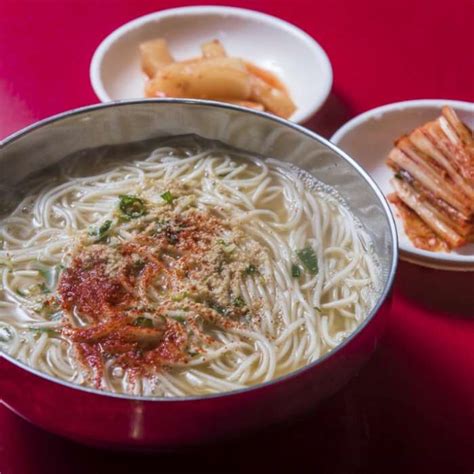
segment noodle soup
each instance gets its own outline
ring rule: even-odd
[[[115,162],[66,160],[47,175],[34,176],[27,184],[28,193],[12,214],[0,221],[2,288],[0,294],[0,347],[14,357],[39,370],[64,380],[117,393],[156,396],[185,396],[229,391],[268,381],[313,362],[339,344],[367,317],[379,294],[378,266],[369,238],[336,192],[293,166],[268,158],[250,156],[223,148],[196,146],[161,146],[148,155]]]

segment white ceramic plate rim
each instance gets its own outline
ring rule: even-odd
[[[343,137],[361,124],[377,115],[381,116],[385,113],[396,110],[430,107],[440,107],[447,105],[467,112],[474,111],[474,104],[466,101],[453,100],[447,99],[417,99],[392,103],[375,108],[365,112],[357,116],[349,121],[336,131],[330,139],[334,144],[338,146]],[[419,249],[413,246],[409,246],[399,240],[400,252],[400,258],[409,262],[432,268],[448,270],[465,271],[470,271],[474,270],[474,255],[469,255],[465,256],[457,254],[437,253]]]
[[[142,16],[128,22],[118,28],[108,35],[99,45],[93,55],[90,66],[90,79],[93,90],[101,102],[109,102],[114,100],[108,94],[101,79],[100,68],[105,55],[114,42],[130,31],[138,28],[150,21],[162,19],[172,16],[199,15],[213,14],[217,13],[221,14],[232,15],[243,18],[250,18],[271,24],[299,38],[313,53],[318,59],[325,73],[326,79],[312,103],[306,103],[305,110],[297,109],[290,120],[297,123],[303,123],[316,113],[325,102],[331,90],[333,81],[333,73],[331,64],[325,51],[310,35],[294,25],[284,20],[267,14],[252,10],[234,7],[205,5],[201,6],[181,7],[163,10]]]

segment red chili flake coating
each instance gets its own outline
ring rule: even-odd
[[[61,276],[59,283],[58,290],[62,297],[62,303],[63,309],[72,310],[74,306],[80,313],[88,316],[95,320],[100,320],[104,313],[108,312],[111,308],[116,307],[130,299],[130,297],[121,283],[118,278],[114,278],[105,273],[105,262],[95,259],[84,262],[80,257],[76,257],[71,267],[64,270]]]
[[[206,260],[205,256],[225,227],[218,219],[208,214],[195,212],[185,216],[176,216],[166,228],[155,231],[146,230],[134,236],[131,240],[114,244],[100,243],[78,248],[70,266],[62,272],[58,287],[58,292],[67,322],[62,331],[63,336],[75,344],[80,359],[92,372],[96,385],[100,386],[106,360],[113,357],[114,365],[132,370],[133,375],[146,374],[167,365],[186,362],[189,358],[190,338],[199,336],[201,341],[210,342],[209,336],[200,332],[198,321],[227,328],[235,324],[222,317],[203,303],[193,301],[188,306],[189,326],[166,315],[172,300],[164,298],[164,304],[152,305],[147,302],[149,288],[168,294],[174,294],[182,290],[184,280],[191,278],[200,279]]]

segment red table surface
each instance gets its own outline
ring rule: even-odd
[[[474,472],[474,395],[474,308],[461,293],[462,288],[474,295],[473,275],[426,270],[401,262],[395,285],[393,307],[384,339],[371,361],[344,390],[300,419],[222,444],[189,452],[152,455],[105,452],[77,445],[35,428],[0,405],[0,474],[69,472],[220,472],[246,470],[294,470],[327,473],[438,472]],[[474,2],[467,0],[439,1],[298,1],[233,1],[226,4],[259,10],[285,19],[308,31],[323,47],[334,64],[334,87],[328,103],[308,126],[328,136],[348,118],[376,106],[405,99],[432,98],[474,100]],[[34,121],[65,110],[97,102],[89,82],[89,62],[96,47],[108,33],[131,19],[156,10],[184,5],[180,1],[49,1],[0,0],[0,139]]]

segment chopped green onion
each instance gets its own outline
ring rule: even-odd
[[[142,216],[146,214],[146,208],[144,200],[132,195],[120,195],[119,198],[120,199],[119,206],[120,211],[128,218],[137,218]]]
[[[171,297],[171,300],[175,302],[179,302],[183,300],[189,296],[190,295],[186,292],[181,293],[177,294],[176,294]]]
[[[161,198],[169,204],[171,204],[175,198],[171,193],[170,191],[167,191],[162,194],[161,193]]]
[[[51,337],[58,336],[59,334],[59,332],[53,329],[49,328],[38,328],[30,327],[29,330],[32,331],[40,333],[45,333],[49,336]]]
[[[226,253],[231,253],[238,247],[232,242],[228,242],[222,239],[218,239],[217,242],[218,243],[223,246],[223,251]]]
[[[318,264],[317,257],[314,251],[310,246],[306,246],[304,249],[297,251],[297,255],[305,267],[311,274],[316,275],[318,272]]]
[[[291,273],[292,277],[297,278],[299,278],[301,275],[301,268],[296,264],[292,264],[291,269]]]
[[[239,296],[238,296],[234,298],[233,302],[234,306],[239,307],[243,307],[245,304],[245,302],[243,298]]]
[[[258,273],[258,270],[256,266],[252,264],[250,264],[244,271],[245,274],[248,275],[252,275]]]
[[[186,322],[186,318],[185,318],[181,316],[177,316],[173,318],[176,321],[181,323],[185,323]]]
[[[97,237],[99,241],[103,239],[111,228],[112,222],[111,220],[107,220],[97,229],[94,228],[89,231],[89,236],[93,237]]]
[[[237,249],[237,246],[235,244],[231,243],[229,244],[224,246],[222,250],[223,250],[223,252],[229,256]]]
[[[394,176],[396,179],[403,180],[403,176],[400,172],[396,172]]]
[[[227,309],[225,307],[221,306],[218,304],[213,302],[209,302],[208,304],[209,308],[213,309],[213,310],[222,315],[224,315],[227,313]]]
[[[132,324],[135,326],[139,327],[148,328],[152,328],[154,327],[152,319],[144,317],[139,317],[135,319]]]
[[[100,239],[102,239],[110,229],[112,224],[112,221],[110,220],[106,220],[100,227],[98,233],[99,240]]]

